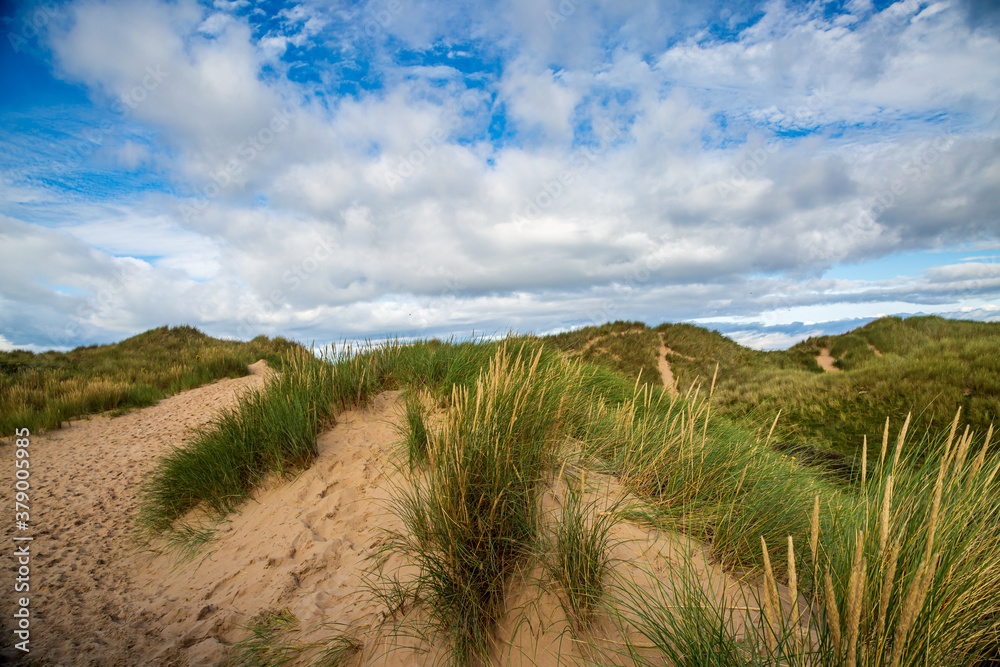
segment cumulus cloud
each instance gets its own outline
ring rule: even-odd
[[[443,334],[470,329],[545,331],[614,319],[747,319],[764,328],[773,312],[878,303],[982,314],[1000,292],[996,265],[985,260],[951,263],[890,280],[836,281],[822,277],[832,267],[868,263],[897,253],[996,242],[1000,195],[1000,40],[969,23],[976,4],[899,2],[881,10],[858,0],[832,15],[813,5],[759,4],[734,13],[726,3],[513,3],[485,11],[476,3],[370,3],[364,7],[288,1],[271,17],[245,4],[106,0],[70,3],[46,35],[55,77],[87,89],[93,109],[37,115],[1,131],[12,156],[0,162],[0,189],[9,194],[0,227],[10,264],[3,267],[1,331],[14,343],[92,340],[167,322],[190,322],[217,334],[245,336],[261,331],[322,339],[374,333]],[[801,334],[763,330],[739,334],[757,346],[780,345]],[[72,160],[58,153],[67,135],[85,143],[96,131],[103,141]],[[49,160],[30,158],[42,135]],[[111,288],[114,306],[93,307]]]

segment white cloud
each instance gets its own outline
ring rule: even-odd
[[[518,62],[513,64],[501,83],[504,99],[514,120],[525,125],[525,129],[530,130],[540,127],[552,137],[559,140],[569,139],[572,135],[571,121],[573,111],[580,99],[580,91],[574,89],[572,78],[564,72],[540,71],[524,62]]]
[[[117,160],[120,165],[129,170],[132,170],[152,160],[152,156],[148,147],[143,145],[138,144],[130,140],[126,140],[117,150]]]
[[[198,27],[198,31],[210,36],[216,36],[223,32],[227,25],[233,20],[230,16],[222,12],[218,12],[211,15],[204,20]]]
[[[196,33],[202,18],[202,9],[188,0],[176,4],[140,3],[117,1],[73,6],[71,23],[52,35],[53,48],[62,73],[102,91],[115,100],[110,106],[117,114],[156,125],[166,133],[164,137],[182,157],[177,167],[197,182],[219,168],[245,139],[266,127],[274,111],[285,106],[281,93],[257,79],[263,54],[252,44],[247,24],[217,13],[210,21],[211,38]]]
[[[519,3],[478,18],[468,6],[407,5],[350,52],[384,88],[342,97],[288,77],[289,46],[341,44],[367,19],[363,11],[301,3],[282,12],[280,27],[257,32],[235,4],[208,9],[191,1],[138,3],[116,0],[72,4],[69,21],[50,34],[59,74],[95,95],[130,100],[127,120],[149,131],[108,147],[109,160],[125,170],[154,172],[169,184],[111,202],[88,202],[27,187],[29,179],[0,174],[8,218],[0,218],[11,266],[2,268],[4,299],[41,322],[37,335],[52,340],[61,315],[90,326],[81,336],[186,320],[229,335],[248,322],[272,331],[366,333],[482,326],[548,329],[623,317],[647,319],[725,317],[768,323],[842,318],[853,309],[951,307],[1000,295],[996,265],[968,261],[899,281],[841,282],[818,279],[831,266],[874,260],[900,250],[996,243],[1000,145],[994,113],[1000,100],[1000,42],[988,33],[970,31],[957,7],[898,3],[876,15],[868,2],[851,2],[851,16],[829,21],[815,8],[768,3],[761,21],[729,40],[691,29],[672,35],[663,26],[701,27],[712,8],[649,2],[618,6],[583,5],[552,29],[538,3]],[[383,46],[391,37],[417,49],[428,46],[483,53],[485,74],[468,75],[456,64],[399,64]],[[115,306],[76,316],[74,309],[111,286],[126,265],[136,275],[113,294]],[[37,211],[62,211],[58,231],[24,223]],[[792,333],[745,334],[758,345],[778,344]],[[342,52],[312,66],[329,82]],[[278,132],[270,129],[276,110],[289,110],[291,120]],[[508,140],[492,141],[490,134],[505,119]],[[270,136],[265,146],[243,153],[257,136]],[[85,295],[59,293],[59,285],[74,286]],[[609,143],[594,138],[611,128]],[[193,217],[180,208],[198,203]]]

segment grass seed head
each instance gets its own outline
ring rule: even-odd
[[[830,633],[833,645],[834,655],[838,657],[841,653],[842,639],[842,635],[839,611],[835,591],[829,569],[828,567],[824,573],[826,621]]]

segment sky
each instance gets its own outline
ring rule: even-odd
[[[263,334],[321,343],[360,338],[494,335],[512,331],[546,334],[616,320],[700,323],[757,348],[783,348],[808,336],[844,332],[882,315],[928,314],[1000,322],[1000,7],[988,1],[672,2],[668,0],[312,1],[82,0],[4,4],[0,17],[0,349],[59,349],[115,341],[156,326],[190,324],[214,336],[247,339]]]

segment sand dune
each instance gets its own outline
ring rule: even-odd
[[[400,529],[399,520],[386,508],[393,491],[407,481],[394,463],[396,428],[402,409],[399,392],[383,392],[368,407],[339,414],[336,427],[320,436],[318,461],[292,480],[274,480],[218,529],[216,538],[192,561],[179,561],[175,553],[139,553],[129,539],[139,488],[158,457],[190,436],[190,428],[205,424],[219,410],[234,403],[240,391],[263,383],[262,367],[255,365],[255,375],[199,388],[113,420],[100,416],[35,439],[32,445],[33,474],[37,484],[34,610],[31,663],[50,665],[211,665],[224,663],[231,645],[246,635],[245,625],[263,610],[287,608],[299,619],[300,641],[322,641],[348,627],[365,644],[351,664],[431,664],[441,658],[443,641],[415,641],[399,629],[420,620],[420,608],[389,620],[366,587],[385,528]],[[680,564],[693,568],[707,593],[722,604],[744,608],[752,589],[713,564],[707,547],[689,539],[623,522],[614,528],[616,575],[650,592]],[[508,618],[500,625],[495,659],[502,664],[581,664],[585,657],[571,635],[556,594],[537,569],[511,584]],[[594,644],[606,648],[608,661],[624,637],[607,621],[595,625]],[[592,475],[593,491],[608,503],[625,493],[612,479]],[[552,485],[542,501],[549,512],[558,509],[565,491],[561,482]],[[384,563],[384,571],[411,568],[396,554]],[[733,622],[739,625],[756,617],[756,611],[746,609]]]

